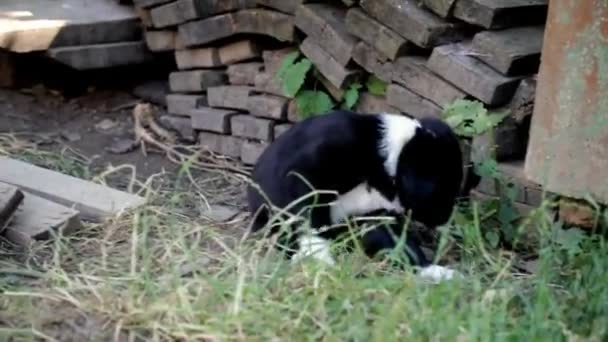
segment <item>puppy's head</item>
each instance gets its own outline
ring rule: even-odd
[[[412,210],[412,218],[428,226],[437,226],[447,222],[452,212],[456,200],[458,196],[463,176],[462,154],[457,137],[448,125],[437,119],[426,118],[419,120],[420,124],[411,140],[406,143],[401,152],[397,166],[396,179],[399,197],[405,208]]]

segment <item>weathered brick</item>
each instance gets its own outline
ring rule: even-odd
[[[393,66],[387,58],[379,53],[365,42],[361,41],[356,46],[353,52],[353,58],[355,62],[361,66],[368,72],[374,75],[387,83],[392,81],[393,77]]]
[[[153,27],[153,24],[150,12],[150,10],[137,6],[135,6],[134,9],[138,17],[139,17],[144,28],[148,29]]]
[[[254,165],[257,161],[268,145],[267,143],[256,142],[250,141],[245,141],[241,146],[241,160],[244,164],[249,165]]]
[[[170,94],[166,96],[167,109],[168,113],[179,115],[189,115],[189,112],[193,109],[209,105],[208,104],[207,97],[204,95],[196,95],[174,94]]]
[[[399,111],[399,110],[389,105],[387,100],[385,96],[374,95],[366,92],[362,92],[359,96],[359,99],[356,106],[356,111],[362,113],[374,114],[385,113],[395,113]]]
[[[290,122],[297,122],[301,120],[301,115],[298,108],[297,103],[295,100],[290,100],[288,104],[287,120]]]
[[[155,27],[160,28],[178,25],[188,21],[200,18],[206,18],[210,16],[238,9],[255,8],[255,0],[223,0],[219,1],[215,0],[179,0],[151,9],[152,20]]]
[[[429,101],[401,86],[396,84],[390,84],[387,88],[387,95],[386,95],[388,104],[395,107],[403,112],[418,118],[431,117],[439,118],[441,112],[441,108]]]
[[[345,90],[341,88],[338,88],[331,83],[326,77],[315,70],[313,70],[316,81],[317,79],[329,94],[335,101],[340,102],[344,99]]]
[[[548,0],[460,0],[455,3],[453,13],[454,17],[471,24],[480,26],[489,29],[496,29],[508,27],[527,25],[540,24],[545,22],[547,14],[547,8]]]
[[[341,66],[345,66],[350,60],[352,51],[357,41],[356,37],[349,33],[345,24],[346,11],[342,8],[330,4],[316,3],[314,4],[307,4],[299,6],[295,15],[295,25],[310,37]]]
[[[204,48],[200,48],[176,50],[175,53],[176,63],[179,69],[211,68],[221,66],[222,64],[220,60],[218,48],[213,47],[208,47]]]
[[[518,124],[523,124],[530,120],[533,113],[536,94],[536,86],[537,82],[535,77],[531,77],[522,80],[508,106],[511,113],[511,115]]]
[[[348,11],[345,21],[348,31],[352,34],[356,36],[379,52],[390,60],[393,60],[406,53],[412,49],[411,44],[406,39],[368,15],[359,8],[353,8]]]
[[[228,65],[256,58],[261,56],[261,52],[259,48],[255,42],[251,40],[243,40],[222,46],[219,50],[219,59],[223,65]]]
[[[276,140],[278,136],[282,135],[284,133],[292,127],[293,127],[293,124],[291,123],[281,123],[283,124],[278,124],[274,126],[274,139]]]
[[[169,2],[173,0],[133,0],[134,4],[138,7],[144,8],[148,8],[161,5]]]
[[[262,72],[263,66],[262,62],[249,62],[247,63],[241,63],[235,64],[228,66],[227,71],[228,76],[230,84],[235,85],[255,85],[255,76]]]
[[[467,94],[435,74],[426,67],[426,58],[419,56],[404,56],[396,60],[393,64],[393,81],[408,88],[415,93],[425,98],[442,107],[443,106],[449,104],[458,99],[462,99],[466,98]]]
[[[230,157],[235,158],[240,158],[241,152],[241,145],[243,144],[243,140],[236,137],[206,132],[198,132],[198,141],[200,145],[213,152]]]
[[[227,134],[231,134],[231,119],[239,112],[238,111],[218,109],[206,107],[199,107],[201,108],[194,109],[189,112],[191,118],[192,128],[199,130],[201,130]]]
[[[200,92],[205,90],[209,87],[222,85],[227,83],[227,77],[224,71],[216,70],[195,70],[191,71],[186,71],[172,72],[169,76],[170,89],[175,92]]]
[[[343,66],[330,55],[326,52],[315,42],[308,36],[303,42],[300,47],[303,54],[310,59],[320,73],[324,75],[336,88],[341,88],[359,76],[358,70]]]
[[[248,86],[220,86],[218,87],[211,87],[207,89],[207,94],[210,106],[214,107],[247,110],[248,108],[248,100],[253,88]]]
[[[249,97],[247,103],[247,109],[252,115],[262,117],[280,120],[284,120],[286,115],[288,102],[288,98],[272,95],[253,95]]]
[[[476,57],[505,75],[522,74],[529,74],[537,72],[540,64],[540,58],[543,42],[544,26],[533,26],[531,27],[521,27],[508,29],[497,31],[486,31],[476,34],[472,43],[472,49],[476,52]]]
[[[290,96],[285,95],[283,91],[281,86],[280,81],[276,80],[275,77],[265,72],[261,73],[255,74],[254,82],[256,91],[263,93],[266,93],[281,96],[288,97]]]
[[[385,0],[361,0],[361,6],[366,12],[398,33],[408,40],[421,47],[426,48],[462,40],[465,37],[462,25],[445,21],[418,5],[417,1]]]
[[[177,32],[170,30],[164,30],[160,31],[145,31],[145,39],[148,49],[152,51],[157,52],[171,51],[175,49],[175,39]]]
[[[265,141],[272,141],[273,135],[274,121],[247,115],[236,115],[231,118],[232,134],[236,136],[255,139]]]
[[[195,141],[195,136],[194,131],[192,128],[191,121],[190,117],[179,116],[171,115],[162,115],[160,119],[161,124],[167,128],[172,130],[178,133],[182,139],[189,141]]]
[[[440,76],[472,96],[491,106],[498,106],[507,103],[513,95],[517,87],[519,80],[518,78],[508,77],[502,75],[493,69],[477,59],[469,56],[470,52],[469,46],[461,43],[453,44],[436,47],[433,51],[427,63],[427,67]]]

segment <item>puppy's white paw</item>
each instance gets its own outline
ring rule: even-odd
[[[458,276],[460,274],[456,271],[443,266],[435,265],[430,265],[420,270],[419,275],[425,280],[432,281],[430,282],[437,283],[447,280],[450,280]]]
[[[300,246],[299,250],[292,258],[292,263],[298,262],[307,257],[312,257],[317,260],[327,265],[334,266],[335,262],[331,254],[330,249],[330,245],[329,241],[317,236],[307,236],[299,238],[299,242]]]

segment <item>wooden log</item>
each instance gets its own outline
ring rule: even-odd
[[[241,160],[244,164],[249,165],[254,165],[258,159],[267,147],[268,143],[261,142],[245,141],[241,146]]]
[[[284,120],[287,112],[288,99],[284,97],[272,95],[253,95],[248,97],[247,102],[247,109],[252,115],[260,117],[278,120]]]
[[[388,58],[380,54],[373,48],[361,40],[356,46],[353,52],[353,58],[356,63],[362,66],[365,70],[386,82],[391,82],[393,78],[393,66],[388,59]]]
[[[193,70],[191,71],[186,71],[172,72],[169,76],[170,89],[175,92],[187,93],[192,92],[200,92],[205,90],[210,87],[222,85],[226,84],[227,80],[227,77],[224,71],[218,70]]]
[[[261,73],[264,66],[261,62],[249,62],[247,63],[243,63],[235,64],[228,66],[227,70],[227,74],[229,79],[229,83],[233,85],[255,85],[255,76],[260,73]]]
[[[160,31],[145,31],[145,37],[146,45],[150,51],[158,52],[173,51],[175,48],[175,38],[178,32],[171,30],[162,30]]]
[[[547,16],[547,8],[548,0],[459,0],[455,5],[453,15],[457,18],[471,24],[480,26],[487,29],[495,29],[518,26],[540,24],[545,23]]]
[[[261,56],[261,51],[255,42],[251,40],[242,40],[221,47],[219,50],[219,56],[220,62],[224,65],[228,65],[253,59]]]
[[[457,43],[438,47],[434,49],[432,54],[427,63],[427,67],[440,76],[472,96],[489,105],[494,106],[499,106],[508,102],[513,95],[519,83],[519,78],[505,77],[493,69],[477,59],[470,56],[471,52],[469,46],[462,43]]]
[[[178,115],[189,115],[189,112],[193,109],[206,106],[208,105],[207,96],[203,95],[172,94],[166,95],[167,111],[168,113]]]
[[[234,109],[246,110],[249,108],[248,101],[253,88],[248,86],[233,86],[225,86],[211,87],[207,89],[208,102],[211,107]]]
[[[348,32],[345,22],[346,12],[343,8],[323,3],[307,4],[299,6],[295,15],[295,25],[310,37],[341,66],[345,66],[350,61],[352,52],[357,41],[356,37]]]
[[[232,135],[235,136],[260,140],[270,142],[273,138],[273,132],[275,121],[267,119],[254,117],[249,115],[234,115],[231,120]]]
[[[303,42],[300,47],[303,54],[310,59],[312,63],[316,66],[317,70],[327,78],[331,84],[338,88],[341,88],[355,79],[359,76],[359,71],[354,69],[348,68],[343,66],[338,62],[321,47],[308,36]]]
[[[445,21],[425,9],[420,7],[417,2],[411,1],[379,0],[361,0],[361,7],[370,15],[394,30],[408,40],[421,47],[426,48],[462,40],[465,34],[462,25]]]
[[[289,14],[294,14],[298,6],[307,1],[305,0],[257,0],[258,5],[260,5],[264,7],[268,7]]]
[[[203,48],[200,48],[177,50],[175,52],[176,63],[179,69],[184,70],[199,68],[211,68],[218,67],[222,65],[220,58],[218,49],[214,47],[207,47]]]
[[[405,113],[417,118],[432,117],[439,118],[441,113],[441,108],[429,101],[401,86],[396,84],[390,84],[387,88],[387,101],[389,105],[394,107]]]
[[[198,143],[205,148],[213,152],[226,156],[234,158],[239,158],[241,154],[241,145],[243,144],[243,140],[239,138],[231,136],[212,133],[206,132],[199,132],[198,137]]]
[[[207,107],[200,107],[190,111],[189,115],[191,119],[192,128],[196,130],[200,130],[225,134],[231,134],[231,118],[239,113],[238,111],[225,109],[219,109]]]
[[[51,231],[59,235],[67,235],[83,227],[77,210],[58,204],[44,198],[34,195],[30,193],[26,193],[22,202],[15,211],[13,219],[8,225],[4,234],[8,240],[23,247],[31,247],[32,243],[37,240],[49,240],[52,236]]]
[[[10,222],[18,206],[22,203],[24,196],[22,192],[16,187],[11,185],[0,182],[0,232],[1,234]]]
[[[457,0],[422,0],[423,5],[434,13],[443,18],[451,17],[453,11],[454,5]]]
[[[25,191],[66,206],[73,207],[80,212],[83,219],[99,222],[104,219],[118,214],[124,210],[132,209],[145,204],[145,199],[141,197],[77,178],[39,167],[20,161],[0,156],[0,181],[16,186]]]
[[[472,48],[477,54],[477,58],[484,62],[505,75],[524,74],[530,74],[538,72],[542,47],[544,31],[544,26],[532,26],[530,27],[520,27],[496,31],[484,31],[476,34],[472,42]]]
[[[183,42],[188,47],[206,44],[238,34],[257,34],[270,36],[280,41],[292,42],[294,39],[294,20],[293,16],[273,11],[261,9],[250,9],[216,16],[180,25],[179,32]]]
[[[404,38],[368,15],[359,8],[353,8],[348,11],[345,20],[346,26],[349,32],[363,41],[390,60],[393,60],[411,50],[411,44]]]
[[[458,99],[463,99],[467,97],[466,93],[456,87],[435,74],[426,67],[426,58],[419,56],[406,56],[397,59],[393,64],[393,81],[407,88],[417,94],[425,98],[442,107]]]

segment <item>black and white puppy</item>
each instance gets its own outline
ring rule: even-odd
[[[286,208],[315,189],[325,192],[290,207],[288,211],[295,215],[315,201],[315,206],[308,212],[310,225],[317,233],[313,235],[297,235],[288,241],[289,247],[297,252],[288,254],[293,260],[310,255],[330,264],[334,263],[328,244],[344,231],[323,228],[338,224],[347,218],[368,215],[379,211],[396,214],[411,213],[411,218],[431,228],[446,223],[451,215],[463,178],[462,154],[457,138],[449,126],[440,120],[431,118],[417,119],[405,116],[385,113],[376,115],[362,114],[340,110],[301,121],[280,136],[262,153],[253,170],[252,180],[257,186],[248,187],[249,208],[254,217],[252,228],[254,232],[264,228],[273,214],[269,208],[267,200],[276,208]],[[403,228],[400,219],[388,229],[384,226],[362,234],[361,244],[368,255],[372,256],[381,250],[392,249],[398,245],[395,236],[399,237]],[[405,251],[413,264],[421,267],[421,276],[437,280],[450,278],[456,273],[448,268],[430,264],[413,238],[407,237]]]

